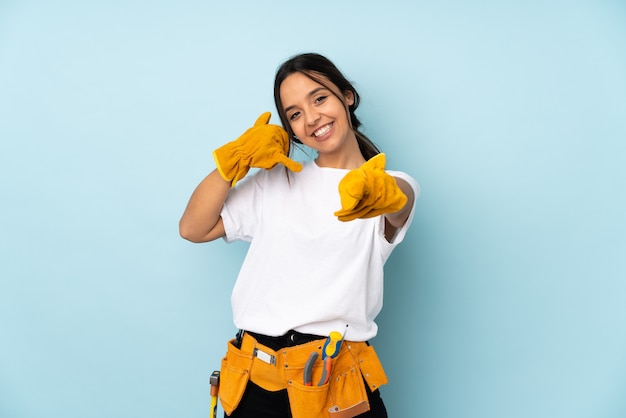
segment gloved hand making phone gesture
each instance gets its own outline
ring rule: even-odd
[[[339,192],[341,200],[342,209],[333,213],[341,221],[349,221],[359,218],[370,218],[383,214],[395,212],[403,208],[407,201],[407,197],[401,190],[397,184],[395,178],[385,172],[386,156],[382,153],[373,157],[358,168],[348,172],[339,183]]]
[[[298,172],[302,170],[302,165],[288,158],[287,154],[289,149],[289,138],[287,133],[282,127],[268,123],[271,116],[271,112],[266,112],[259,116],[254,125],[237,139],[222,146],[212,152],[220,175],[234,187],[237,182],[244,177],[252,167],[270,169],[280,163],[289,169]]]

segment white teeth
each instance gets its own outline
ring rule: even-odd
[[[325,125],[325,126],[319,129],[313,133],[313,136],[318,137],[322,136],[328,132],[330,131],[331,125],[329,124],[330,125]]]

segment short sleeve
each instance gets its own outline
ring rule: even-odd
[[[221,211],[221,217],[224,225],[225,233],[224,239],[227,243],[239,240],[249,242],[252,240],[258,228],[260,218],[263,208],[262,190],[266,175],[266,170],[259,170],[252,175],[239,182],[236,187],[231,190],[225,202]]]
[[[391,242],[385,241],[383,250],[385,259],[389,256],[391,252],[396,246],[402,242],[413,220],[415,211],[416,202],[421,192],[420,187],[416,180],[406,173],[398,171],[387,171],[388,174],[394,177],[400,178],[406,181],[410,185],[414,192],[414,199],[413,206],[405,223],[402,227],[397,230]],[[380,225],[383,236],[384,236],[384,232],[385,222],[384,217],[381,217],[381,225]]]

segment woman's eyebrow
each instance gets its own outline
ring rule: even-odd
[[[313,96],[319,92],[325,90],[329,90],[325,87],[321,86],[314,89],[307,94],[307,98],[309,98]],[[286,113],[297,106],[293,105],[291,105],[284,109],[285,114]]]

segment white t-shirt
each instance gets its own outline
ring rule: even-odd
[[[365,341],[376,336],[377,326],[374,321],[382,308],[383,296],[383,266],[395,246],[402,241],[413,217],[414,207],[404,226],[398,230],[391,243],[384,238],[384,216],[341,222],[333,213],[341,208],[338,184],[349,170],[320,167],[313,161],[307,161],[299,173],[288,172],[282,165],[270,170],[260,170],[240,182],[230,193],[221,212],[226,234],[225,241],[243,240],[251,243],[234,287],[231,299],[235,327],[271,336],[282,335],[292,329],[300,332],[324,336],[333,331],[343,332],[348,324],[346,340]],[[413,187],[416,199],[419,194],[419,186],[413,178],[402,172],[386,171],[392,176],[403,178]]]

